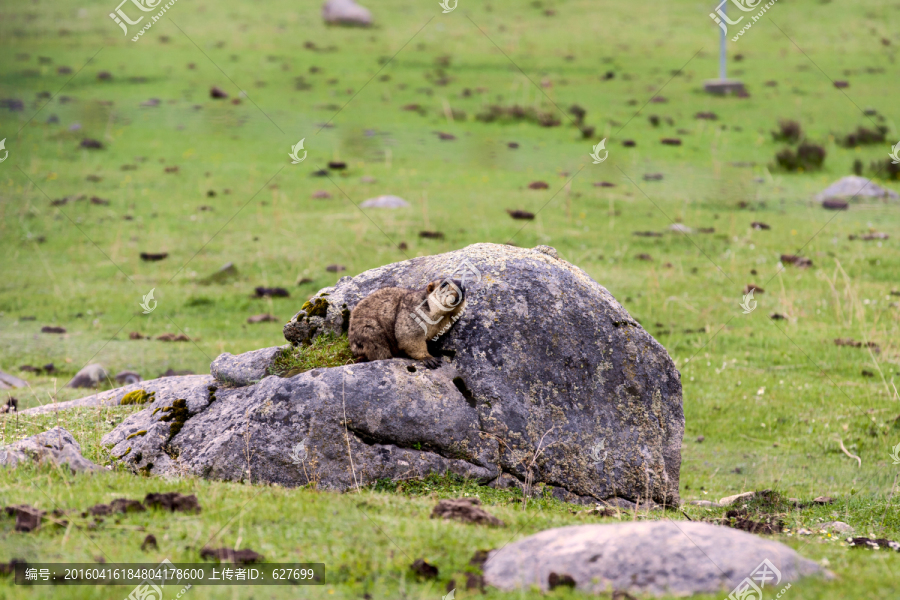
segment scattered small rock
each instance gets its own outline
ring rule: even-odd
[[[81,141],[80,146],[87,149],[102,149],[102,144],[100,141],[88,138],[86,138]]]
[[[634,236],[643,237],[663,237],[663,234],[657,232],[651,231],[637,231],[632,233]]]
[[[663,145],[668,145],[679,146],[682,144],[682,140],[678,138],[664,138],[660,140]]]
[[[346,267],[342,265],[334,264],[326,266],[326,271],[331,272],[341,272],[346,271]]]
[[[147,337],[148,336],[144,336],[142,333],[135,331],[129,333],[129,339],[133,340],[137,340],[146,339]]]
[[[773,313],[770,315],[770,319],[775,320],[786,320],[787,318],[786,316],[779,313]]]
[[[108,205],[110,204],[109,200],[103,199],[99,197],[93,195],[90,199],[91,204],[98,205]]]
[[[822,524],[816,527],[821,531],[827,531],[841,533],[848,533],[853,531],[853,527],[848,524],[844,522],[838,521],[830,521]]]
[[[615,187],[615,184],[610,182],[602,181],[604,182],[595,182],[593,185],[596,187],[601,187],[606,188]]]
[[[372,16],[369,10],[359,5],[353,0],[327,0],[323,6],[322,13],[323,20],[328,24],[347,26],[354,26],[367,27],[372,24]]]
[[[210,90],[210,97],[214,99],[224,99],[230,96],[223,90],[217,86],[213,86]]]
[[[213,284],[219,284],[224,283],[238,276],[239,272],[235,265],[231,261],[222,266],[219,270],[200,280],[199,283],[206,285]]]
[[[103,382],[108,379],[108,375],[102,365],[96,363],[90,364],[79,370],[66,387],[73,388],[93,388],[98,386]]]
[[[849,82],[841,80],[838,80],[834,81],[834,87],[838,89],[844,89],[849,87]]]
[[[755,221],[751,223],[751,228],[758,230],[769,230],[772,228],[767,224],[764,223]]]
[[[829,496],[820,496],[813,499],[812,502],[819,505],[828,505],[834,503],[834,499]]]
[[[316,190],[312,195],[312,199],[329,199],[333,196],[328,192],[324,190]]]
[[[712,112],[699,112],[695,114],[695,118],[699,119],[712,120],[717,120],[717,115]]]
[[[334,170],[342,170],[346,169],[347,165],[345,162],[339,161],[330,161],[328,164],[328,168]]]
[[[658,181],[663,179],[663,174],[659,173],[650,173],[648,174],[644,174],[643,176],[643,180],[646,181]]]
[[[622,143],[624,147],[636,147],[636,142],[633,140],[627,139],[629,140],[624,140]]]
[[[67,332],[66,328],[59,326],[44,326],[40,329],[42,333],[63,334]]]
[[[443,232],[437,231],[419,231],[419,237],[423,238],[432,239],[442,239],[445,237]]]
[[[456,136],[452,134],[443,132],[436,132],[440,140],[442,140],[451,141],[456,139]]]
[[[651,261],[653,260],[651,256],[650,255],[645,253],[641,253],[635,257],[639,260],[646,261]]]
[[[399,197],[391,195],[383,195],[377,197],[365,200],[359,206],[362,208],[388,208],[390,209],[408,207],[410,205],[405,200]]]
[[[18,464],[31,461],[36,463],[49,464],[59,467],[65,464],[71,472],[95,472],[101,468],[82,456],[80,445],[66,429],[57,426],[48,430],[5,446],[6,451],[0,459],[0,465],[16,468]]]
[[[530,183],[528,186],[531,189],[547,189],[549,188],[549,184],[545,182],[541,181],[535,181]]]

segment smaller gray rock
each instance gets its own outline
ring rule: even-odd
[[[897,193],[891,190],[883,188],[866,178],[857,176],[848,176],[842,178],[827,188],[815,197],[820,201],[836,199],[855,199],[864,198],[897,199],[900,197]]]
[[[72,380],[68,383],[66,387],[73,388],[92,388],[96,387],[102,382],[108,378],[106,370],[99,364],[94,363],[86,366],[79,371]]]
[[[752,492],[748,492],[725,497],[721,498],[718,503],[721,506],[729,506],[737,502],[742,501],[748,501],[756,496],[757,492],[753,491]]]
[[[690,227],[680,223],[674,223],[668,227],[668,230],[677,233],[689,234],[695,231]]]
[[[121,385],[128,385],[136,383],[142,381],[140,374],[132,371],[122,371],[115,375],[115,380]]]
[[[323,6],[322,13],[323,20],[329,24],[333,24],[355,26],[370,26],[372,23],[372,17],[370,11],[359,5],[354,0],[327,0]]]
[[[409,203],[397,196],[389,195],[383,195],[377,197],[368,199],[362,202],[359,206],[362,208],[386,208],[391,209],[408,207]]]
[[[703,500],[694,500],[689,502],[690,506],[691,505],[707,508],[717,508],[723,506],[720,504],[715,502]]]
[[[829,575],[816,563],[799,555],[786,545],[738,530],[700,522],[662,521],[572,526],[547,530],[506,545],[489,553],[483,569],[485,583],[504,591],[527,590],[534,585],[548,592],[552,580],[564,576],[571,578],[579,591],[595,594],[607,594],[612,591],[624,591],[633,595],[684,596],[695,594],[726,594],[755,572],[766,560],[778,570],[778,581],[767,581],[776,589],[807,575],[818,574]]]
[[[844,522],[838,521],[833,521],[824,523],[816,527],[817,530],[821,531],[823,530],[828,532],[847,533],[851,532],[855,529],[852,526]]]
[[[82,456],[80,445],[68,431],[59,426],[41,433],[24,439],[4,447],[0,447],[0,465],[15,468],[21,463],[32,461],[40,463],[47,463],[57,466],[67,464],[72,472],[97,471],[100,467]]]
[[[17,377],[8,374],[0,370],[0,389],[10,389],[27,387],[28,386],[27,382]]]
[[[232,262],[228,262],[217,271],[199,281],[199,283],[208,285],[209,284],[221,284],[238,277],[238,271]]]
[[[236,356],[229,353],[223,353],[212,362],[210,368],[211,373],[218,382],[239,387],[247,386],[257,383],[265,377],[269,375],[268,368],[272,363],[275,357],[284,347],[270,347],[241,354]]]

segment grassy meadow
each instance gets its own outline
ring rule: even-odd
[[[898,140],[900,8],[896,1],[780,1],[729,49],[729,76],[744,81],[748,97],[704,94],[702,81],[718,76],[718,29],[709,17],[713,2],[461,1],[446,15],[435,0],[366,2],[377,23],[368,29],[325,27],[318,3],[178,2],[135,43],[109,17],[115,3],[40,1],[4,6],[0,26],[0,135],[9,154],[0,164],[0,370],[28,380],[30,388],[0,391],[27,408],[93,393],[63,387],[83,365],[100,362],[111,374],[130,369],[151,380],[169,369],[205,373],[215,356],[283,344],[282,326],[316,290],[373,267],[484,242],[552,246],[608,289],[669,352],[682,374],[686,429],[680,493],[685,502],[768,488],[805,501],[828,494],[836,503],[784,512],[787,532],[773,536],[834,571],[835,580],[801,580],[788,591],[790,599],[887,598],[900,586],[900,554],[848,548],[838,537],[793,533],[838,518],[862,535],[900,540],[899,468],[890,453],[900,442],[900,202],[855,201],[847,211],[824,211],[813,196],[857,167],[884,187],[900,191],[883,166]],[[549,527],[615,519],[583,516],[555,500],[484,488],[447,478],[344,494],[188,479],[162,480],[115,471],[76,477],[44,466],[0,473],[0,503],[69,509],[166,490],[198,494],[200,515],[132,514],[89,528],[90,518],[20,534],[0,515],[0,560],[63,562],[196,562],[203,545],[253,548],[269,561],[324,562],[328,570],[322,587],[191,588],[189,598],[439,598],[453,578],[458,599],[477,595],[463,585],[471,556]],[[0,415],[0,444],[61,424],[72,432],[92,461],[110,463],[98,440],[135,409],[123,407],[34,416]],[[800,123],[804,138],[828,153],[821,170],[789,172],[776,168],[775,155],[787,146],[771,136],[784,119]],[[435,498],[477,494],[508,528],[490,529],[428,519]],[[126,587],[21,588],[0,576],[0,598],[124,598]],[[628,514],[620,518],[713,518],[725,510],[684,506],[684,512]],[[560,123],[546,128],[533,119],[478,119],[493,109],[547,115]],[[405,198],[408,209],[360,209],[361,201],[387,193]],[[848,133],[881,126],[886,133],[882,143],[846,145]],[[440,567],[437,580],[418,580],[407,568],[418,557]],[[762,288],[749,315],[739,306],[748,283]],[[286,288],[290,297],[254,297],[258,286]],[[810,258],[810,268],[779,263],[782,253]],[[588,154],[604,138],[608,159],[595,165]],[[160,549],[144,553],[139,547],[147,532],[156,534]],[[307,157],[297,165],[287,155],[302,138]],[[535,597],[539,592],[509,594],[487,589],[487,598]],[[229,262],[237,274],[215,281],[207,279]],[[144,315],[140,302],[153,289],[156,309]],[[533,221],[511,219],[507,209],[535,212]],[[157,341],[165,333],[186,335],[189,342]],[[247,323],[249,316],[275,314],[275,322]],[[142,261],[140,253],[168,253],[162,261]],[[581,597],[580,593],[558,588],[551,597]],[[20,371],[52,363],[52,374]],[[581,132],[571,106],[585,110]],[[420,238],[420,231],[440,231],[443,238]],[[213,85],[229,96],[211,99]],[[877,231],[888,239],[859,239]]]

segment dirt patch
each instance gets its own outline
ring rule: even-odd
[[[428,563],[423,559],[420,558],[415,560],[409,568],[418,576],[427,579],[432,579],[438,577],[438,568],[435,566]]]
[[[501,520],[490,514],[480,507],[481,501],[476,498],[461,498],[457,499],[446,499],[442,500],[436,505],[431,514],[431,518],[453,519],[469,523],[473,523],[483,525],[489,525],[502,527],[506,525]]]
[[[158,546],[156,538],[153,534],[148,534],[145,538],[141,545],[141,550],[145,552],[149,549],[157,550]]]
[[[230,562],[234,564],[248,564],[262,562],[264,557],[253,550],[247,549],[234,550],[230,548],[223,547],[214,549],[210,548],[203,548],[200,553],[201,557],[205,560],[216,560],[220,562]]]
[[[39,528],[45,511],[36,508],[29,505],[21,504],[19,505],[13,505],[4,507],[7,516],[16,516],[15,532],[30,532]]]
[[[169,493],[148,493],[144,501],[144,505],[150,508],[156,508],[170,511],[171,512],[202,512],[196,494],[184,495],[177,492],[171,492]]]
[[[883,538],[875,539],[864,537],[851,537],[846,540],[849,546],[858,548],[879,549],[884,548],[900,552],[900,543]]]
[[[762,520],[756,521],[750,518],[751,514],[748,510],[739,509],[727,511],[725,517],[719,522],[723,525],[751,533],[760,534],[774,534],[782,531],[784,527],[784,522],[772,515],[753,515]]]

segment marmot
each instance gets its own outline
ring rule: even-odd
[[[426,367],[433,369],[439,366],[439,360],[429,354],[426,343],[427,339],[438,339],[462,314],[465,307],[465,290],[460,280],[433,280],[424,289],[383,288],[372,293],[361,301],[351,312],[348,336],[352,354],[358,362],[384,360],[403,355],[423,361]]]

